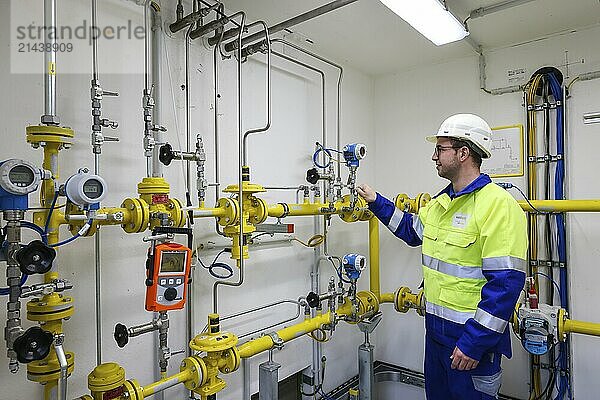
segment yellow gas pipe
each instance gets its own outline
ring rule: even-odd
[[[52,172],[52,180],[46,180],[42,184],[40,203],[44,210],[34,213],[34,223],[43,228],[46,226],[50,207],[55,195],[55,181],[60,178],[59,159],[59,151],[71,147],[74,131],[68,128],[49,126],[30,126],[26,128],[27,140],[34,148],[43,147],[43,168]],[[63,333],[62,321],[69,318],[74,314],[73,298],[68,296],[56,293],[44,295],[41,299],[32,299],[27,304],[27,318],[31,321],[38,322],[43,329],[55,335]],[[45,359],[27,364],[28,380],[44,384],[44,398],[49,399],[55,397],[60,375],[60,365],[56,353],[52,350]],[[59,227],[66,222],[64,213],[58,210],[54,210],[48,222],[48,231],[47,240],[48,244],[59,243]],[[74,367],[74,353],[66,351],[67,367],[68,374],[72,374]],[[51,271],[44,275],[44,283],[50,283],[59,277],[57,272]]]
[[[380,296],[380,270],[379,259],[380,261],[379,252],[379,220],[374,216],[369,219],[369,260],[370,282],[370,291],[381,301],[383,300]]]

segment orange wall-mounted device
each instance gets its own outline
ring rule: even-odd
[[[156,312],[182,309],[185,305],[187,293],[187,285],[189,281],[192,253],[191,249],[180,244],[174,243],[161,243],[149,249],[149,254],[146,266],[146,287],[147,285],[145,306],[146,310]]]

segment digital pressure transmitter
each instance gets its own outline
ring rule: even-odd
[[[343,155],[345,160],[348,167],[359,167],[359,160],[363,159],[366,155],[366,145],[361,143],[355,143],[344,146],[343,151]]]
[[[0,210],[26,210],[28,207],[28,202],[27,195],[37,190],[41,180],[51,178],[50,172],[43,170],[24,160],[10,159],[0,163]]]
[[[87,169],[82,169],[76,174],[72,176],[66,181],[64,190],[69,201],[83,209],[88,209],[99,204],[105,197],[107,189],[107,185],[102,177],[89,173]]]
[[[342,262],[344,269],[346,275],[350,280],[355,281],[360,277],[361,273],[366,267],[366,257],[362,255],[358,254],[347,254],[342,258]]]

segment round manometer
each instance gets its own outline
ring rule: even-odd
[[[39,184],[42,178],[40,169],[27,161],[15,159],[10,159],[0,164],[0,187],[5,190],[5,191],[15,195],[26,195],[37,190]]]
[[[84,208],[96,203],[99,203],[105,197],[107,185],[102,177],[82,171],[79,172],[79,173],[70,177],[65,184],[65,190],[67,198],[73,203],[78,206]]]

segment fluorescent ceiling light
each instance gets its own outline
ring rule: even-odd
[[[453,15],[437,0],[379,0],[385,5],[431,41],[438,46],[460,40],[467,36],[469,33],[461,22]]]

